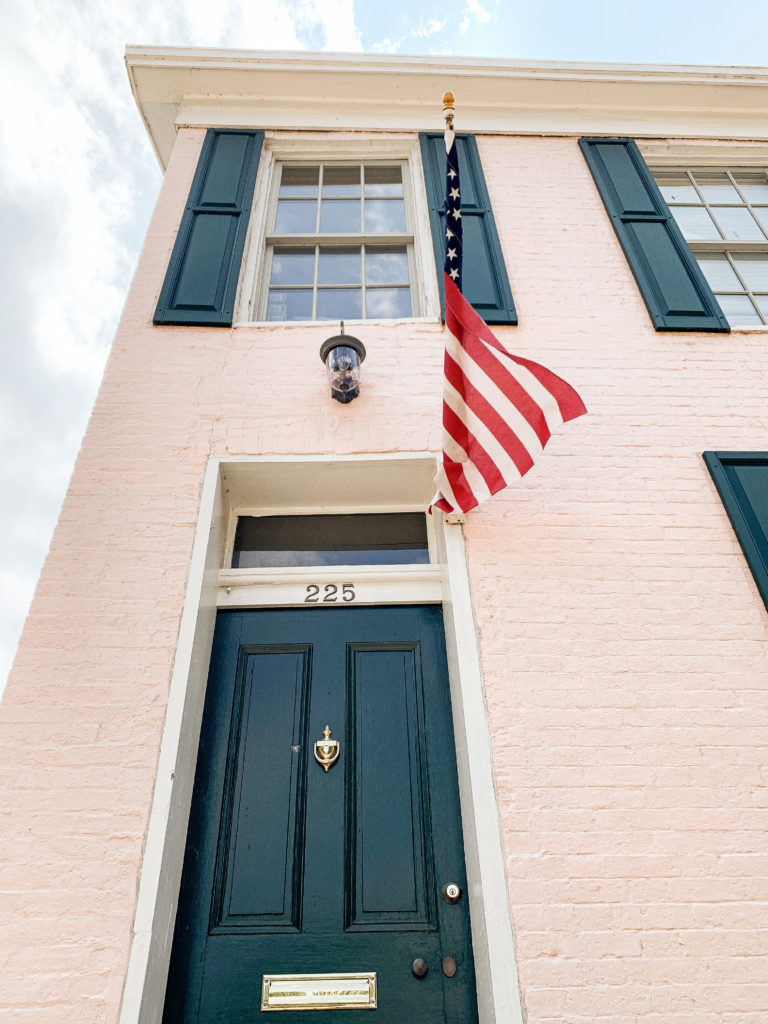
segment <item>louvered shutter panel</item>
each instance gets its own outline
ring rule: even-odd
[[[633,139],[581,138],[579,143],[651,316],[656,330],[727,332],[731,329]]]
[[[461,212],[463,227],[463,294],[488,324],[517,324],[517,317],[474,135],[456,135],[461,190]],[[433,238],[442,308],[444,312],[442,269],[444,261],[445,146],[443,134],[420,133],[420,141],[430,212],[430,222]]]
[[[207,132],[154,317],[154,324],[231,326],[235,298],[263,136],[263,131],[211,130]]]
[[[741,452],[709,451],[702,454],[715,484],[763,600],[768,608],[768,452]]]

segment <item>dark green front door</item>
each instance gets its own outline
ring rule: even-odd
[[[280,1010],[275,1024],[473,1024],[477,1017],[467,898],[451,904],[441,896],[446,883],[466,888],[452,724],[440,607],[299,609],[220,612],[216,626],[163,1024],[194,1022],[233,1024],[272,1019],[260,1010],[263,975],[377,972],[378,1010]],[[314,745],[327,725],[340,744],[339,760],[326,772],[314,757]],[[417,958],[427,962],[427,975],[417,979],[411,967]]]

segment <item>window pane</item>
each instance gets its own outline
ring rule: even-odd
[[[318,280],[319,284],[361,284],[362,280],[361,265],[362,259],[360,250],[352,250],[346,249],[336,250],[322,249],[321,247],[319,257]]]
[[[360,166],[346,167],[334,167],[324,166],[323,171],[323,196],[335,196],[339,197],[350,196],[359,196],[361,191],[360,183],[361,177],[361,170]]]
[[[758,207],[754,208],[754,212],[767,235],[768,233],[768,207]]]
[[[715,203],[743,205],[742,199],[725,174],[708,176],[696,175],[696,180],[702,195],[707,202],[711,204]]]
[[[316,221],[317,205],[315,200],[285,200],[278,200],[275,228],[275,233],[299,233],[303,234],[316,233]]]
[[[659,187],[662,194],[667,203],[693,203],[700,204],[701,200],[695,189],[690,183],[686,176],[677,180],[670,177],[663,177],[659,179]]]
[[[429,558],[425,515],[421,513],[401,513],[397,514],[370,514],[238,517],[232,564],[232,568],[269,568],[293,566],[357,565],[376,564],[428,564]]]
[[[764,295],[760,295],[754,297],[762,313],[764,318],[768,321],[768,294]]]
[[[360,200],[323,200],[321,208],[320,233],[357,233],[361,232],[360,211]]]
[[[270,321],[312,320],[312,291],[301,289],[282,290],[278,289],[270,289],[268,299],[266,319]]]
[[[673,207],[672,212],[685,238],[690,241],[697,240],[717,239],[721,237],[705,208],[685,207]]]
[[[736,258],[734,261],[749,290],[754,291],[763,291],[768,292],[768,254],[753,257],[747,256]]]
[[[360,289],[318,289],[317,306],[317,319],[360,319],[362,315],[362,294]]]
[[[411,316],[410,288],[368,288],[366,292],[366,318],[402,318]]]
[[[364,167],[365,196],[391,196],[398,197],[403,195],[402,174],[401,167]]]
[[[307,284],[311,286],[314,282],[314,266],[315,254],[313,249],[303,250],[276,248],[273,253],[270,284],[275,285],[288,285]]]
[[[726,238],[736,240],[764,240],[764,235],[747,208],[712,207],[712,211],[724,232]]]
[[[409,282],[409,273],[407,252],[405,248],[380,248],[366,247],[365,263],[367,284],[400,284]]]
[[[697,260],[706,279],[713,291],[740,291],[744,290],[737,276],[725,256],[705,256],[697,255]]]
[[[753,176],[737,175],[736,179],[742,192],[750,203],[761,203],[768,204],[768,183],[765,183],[765,175]]]
[[[717,299],[725,315],[731,326],[745,326],[760,325],[762,321],[747,296],[722,296],[718,295]]]
[[[316,196],[318,191],[319,171],[318,167],[305,168],[283,167],[282,172],[279,196]]]
[[[392,200],[367,200],[365,202],[365,231],[376,233],[383,233],[387,232],[394,233],[405,231],[405,216],[404,201],[396,199]]]

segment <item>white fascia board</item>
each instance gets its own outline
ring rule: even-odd
[[[458,129],[482,133],[584,135],[630,135],[642,138],[717,138],[756,141],[768,139],[768,68],[486,60],[468,58],[132,47],[126,49],[126,63],[133,93],[162,165],[166,165],[177,129],[182,126],[317,130],[392,131],[442,130],[442,92],[451,89],[456,95]]]

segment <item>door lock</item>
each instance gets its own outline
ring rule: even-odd
[[[451,904],[455,904],[459,903],[463,895],[462,888],[456,883],[452,882],[445,885],[442,890],[442,896],[445,902]]]
[[[416,978],[421,979],[425,977],[428,972],[428,964],[423,958],[418,958],[413,961],[412,968],[412,973]]]

